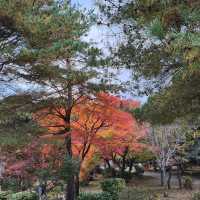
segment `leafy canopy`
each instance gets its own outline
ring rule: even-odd
[[[110,1],[99,1],[99,6],[104,16],[111,23],[116,24],[121,26],[126,40],[116,49],[112,50],[114,63],[129,68],[133,69],[134,89],[138,90],[142,94],[151,95],[153,91],[158,93],[148,101],[155,105],[156,109],[152,108],[151,110],[163,114],[162,121],[164,116],[169,113],[173,119],[182,116],[187,115],[199,110],[199,107],[194,109],[192,105],[194,99],[199,106],[198,84],[199,86],[200,46],[199,22],[200,18],[199,5],[199,0],[178,1],[172,0],[162,1],[164,0],[144,0],[128,1],[124,0]]]

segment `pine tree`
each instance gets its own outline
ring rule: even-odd
[[[1,76],[4,80],[19,80],[26,84],[37,85],[39,89],[25,93],[13,95],[11,103],[8,102],[0,105],[3,112],[34,112],[48,107],[50,113],[55,113],[65,122],[65,131],[59,134],[65,135],[65,146],[67,159],[73,161],[71,134],[71,124],[72,116],[71,112],[74,105],[79,104],[82,96],[90,96],[100,90],[117,89],[114,85],[108,84],[108,79],[104,72],[107,63],[99,49],[93,47],[81,38],[85,35],[93,22],[94,16],[90,13],[88,14],[75,8],[69,6],[68,1],[59,1],[57,2],[49,0],[44,1],[26,0],[17,1],[13,0],[0,0],[0,27],[5,33],[2,32],[1,39],[1,44],[7,43],[1,49]],[[75,178],[73,173],[67,181],[66,196],[67,200],[75,200]],[[66,111],[62,114],[60,110]],[[3,102],[10,99],[6,98]]]
[[[156,98],[155,105],[162,109],[158,112],[162,113],[167,112],[174,118],[190,114],[194,112],[194,110],[199,111],[199,96],[197,93],[198,89],[200,59],[200,36],[199,31],[200,9],[200,5],[198,0],[188,0],[184,1],[168,0],[138,0],[134,1],[118,0],[107,0],[99,2],[100,8],[104,16],[111,23],[122,26],[126,41],[117,48],[113,50],[113,56],[117,62],[113,64],[125,65],[128,68],[133,69],[133,79],[140,83],[138,80],[143,79],[148,80],[147,84],[140,85],[139,90],[142,94],[151,95],[153,91],[159,93],[149,101],[153,102]],[[191,106],[193,103],[194,100],[198,105],[195,109]],[[136,90],[139,87],[135,86]],[[178,101],[183,103],[177,103]]]

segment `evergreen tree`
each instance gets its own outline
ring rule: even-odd
[[[107,0],[99,2],[99,6],[102,12],[109,22],[115,24],[122,26],[126,41],[113,51],[114,64],[124,65],[128,68],[133,69],[133,77],[136,81],[146,79],[148,83],[140,85],[139,90],[142,94],[151,95],[153,91],[158,93],[148,101],[156,106],[155,112],[169,115],[173,118],[179,117],[188,114],[199,112],[200,102],[198,91],[199,82],[200,50],[200,36],[199,32],[200,10],[200,4],[198,0],[188,0],[184,1],[170,0],[138,0],[134,1],[120,0]],[[134,89],[138,89],[137,84]]]
[[[73,106],[80,102],[82,96],[91,96],[100,90],[114,90],[119,88],[114,85],[108,84],[108,76],[104,74],[107,62],[98,48],[93,47],[82,39],[86,34],[94,19],[93,15],[69,6],[68,1],[57,1],[48,0],[44,1],[36,0],[22,0],[18,1],[12,0],[0,0],[0,26],[3,31],[1,35],[1,51],[1,77],[6,81],[19,80],[24,84],[36,85],[39,89],[28,92],[14,95],[3,100],[0,106],[4,112],[34,112],[48,107],[49,113],[58,115],[65,123],[65,132],[54,134],[62,134],[66,137],[64,147],[66,150],[66,157],[73,162],[73,158],[71,136],[71,122],[72,118],[71,113]],[[67,181],[66,200],[75,200],[75,177],[73,173]],[[60,110],[66,111],[62,114]]]

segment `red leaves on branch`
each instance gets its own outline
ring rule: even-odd
[[[101,154],[103,158],[108,158],[114,154],[122,154],[124,150],[128,147],[130,151],[140,151],[143,147],[141,141],[145,136],[146,130],[140,125],[137,122],[132,115],[128,111],[136,108],[140,106],[139,101],[126,100],[104,93],[98,93],[94,98],[84,97],[80,98],[78,102],[75,103],[71,109],[71,124],[67,124],[65,119],[69,109],[64,107],[51,107],[41,110],[34,115],[35,118],[42,127],[46,128],[47,132],[43,134],[39,140],[46,141],[46,139],[53,141],[59,140],[64,146],[64,139],[69,134],[68,130],[69,126],[72,139],[73,152],[73,156],[79,158],[82,164],[92,157],[91,154],[95,154],[97,152]],[[17,174],[23,174],[25,168],[30,165],[34,168],[47,168],[49,160],[53,161],[55,168],[60,166],[62,162],[60,158],[65,153],[65,147],[61,148],[49,143],[39,147],[37,141],[22,150],[23,154],[23,158],[19,159],[15,164],[11,164],[18,158],[14,158],[9,164],[7,171],[8,173]]]
[[[129,147],[129,149],[136,151],[140,150],[143,146],[140,141],[145,135],[145,129],[140,125],[137,122],[132,115],[128,111],[136,108],[140,105],[138,101],[128,100],[121,99],[121,98],[104,93],[99,93],[93,98],[86,97],[82,97],[80,103],[75,105],[72,109],[72,117],[70,126],[71,130],[73,149],[74,156],[78,156],[82,162],[89,152],[92,146],[96,146],[102,153],[102,155],[109,155],[109,151],[115,151],[120,153],[125,148]],[[37,113],[36,117],[39,116],[38,121],[40,125],[47,128],[47,134],[43,134],[43,138],[47,138],[53,140],[57,139],[64,140],[68,133],[69,132],[65,131],[68,126],[65,121],[64,117],[62,117],[66,115],[66,108],[48,108]]]

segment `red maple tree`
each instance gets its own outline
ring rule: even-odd
[[[41,110],[34,114],[34,117],[42,127],[46,128],[47,131],[42,134],[40,138],[44,143],[47,139],[48,143],[39,148],[39,153],[37,150],[37,160],[35,157],[33,147],[31,151],[32,153],[30,156],[30,145],[28,150],[24,148],[23,152],[26,156],[15,165],[10,165],[9,172],[22,174],[23,169],[31,165],[36,168],[43,168],[48,167],[48,163],[49,159],[53,160],[54,165],[54,169],[59,170],[63,163],[63,159],[65,154],[65,150],[53,144],[57,139],[59,142],[64,144],[66,139],[67,134],[71,134],[72,146],[72,154],[74,158],[78,158],[80,162],[79,170],[76,176],[77,185],[79,182],[80,171],[84,168],[84,163],[89,159],[97,152],[101,154],[103,159],[107,160],[112,159],[116,155],[123,155],[128,147],[128,151],[138,151],[143,148],[140,140],[144,137],[145,133],[144,128],[139,125],[132,115],[128,111],[137,107],[140,105],[138,101],[126,100],[120,98],[106,93],[100,93],[92,97],[81,97],[72,108],[72,117],[70,127],[70,131],[68,130],[68,126],[64,117],[66,116],[67,109],[56,107],[49,107]],[[53,143],[49,144],[49,139]],[[63,156],[59,154],[64,154]]]

